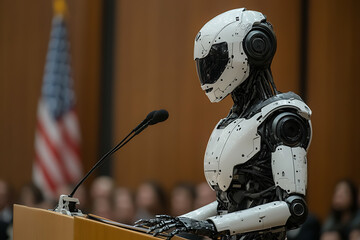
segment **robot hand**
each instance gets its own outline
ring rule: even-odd
[[[148,229],[148,233],[153,233],[154,237],[155,236],[162,232],[170,230],[171,232],[167,235],[169,239],[175,235],[179,233],[184,232],[192,233],[197,235],[206,236],[213,238],[217,232],[215,226],[211,222],[205,221],[198,221],[190,218],[184,217],[174,217],[167,215],[158,215],[153,219],[144,220],[142,219],[136,222],[136,226],[144,226],[151,227]]]

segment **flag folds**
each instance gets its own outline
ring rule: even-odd
[[[63,15],[58,14],[53,17],[51,36],[47,55],[42,87],[41,96],[38,104],[37,117],[37,123],[35,135],[35,159],[33,167],[33,179],[36,185],[42,189],[47,197],[57,197],[59,187],[68,184],[72,184],[80,179],[82,172],[79,147],[80,147],[80,134],[77,115],[75,111],[75,97],[73,89],[73,81],[71,76],[70,57],[70,51],[66,27]]]

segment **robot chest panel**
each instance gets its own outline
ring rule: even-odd
[[[204,159],[204,170],[205,176],[208,182],[212,187],[217,185],[223,191],[227,190],[231,183],[233,175],[233,170],[235,166],[246,162],[252,158],[256,153],[260,151],[261,142],[261,138],[257,131],[258,128],[261,123],[261,115],[258,114],[250,119],[237,119],[222,129],[215,127],[208,142]]]

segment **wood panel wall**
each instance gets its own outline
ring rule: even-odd
[[[313,111],[312,121],[314,133],[309,155],[309,184],[308,193],[309,203],[313,210],[321,217],[327,216],[331,202],[331,198],[336,181],[343,178],[348,178],[360,185],[360,164],[358,151],[360,130],[359,123],[360,111],[359,102],[360,80],[359,76],[360,36],[358,28],[360,22],[357,16],[360,9],[360,2],[355,0],[335,1],[319,0],[321,1],[310,1],[309,12],[309,47],[308,66],[309,70],[308,83],[308,102]]]
[[[52,1],[46,0],[23,1],[19,0],[5,0],[0,2],[0,154],[0,178],[9,182],[16,190],[25,183],[31,182],[32,163],[34,156],[34,140],[37,103],[39,99],[51,27],[52,13]],[[82,135],[82,154],[85,170],[97,160],[98,134],[98,125],[100,74],[101,22],[101,0],[90,1],[79,0],[77,1],[68,1],[68,27],[70,38],[72,58],[72,66],[78,112]]]
[[[298,93],[299,85],[299,73],[300,1],[233,1],[201,0],[194,1],[156,0],[138,0],[128,1],[118,1],[116,29],[115,88],[115,143],[120,140],[146,116],[149,111],[163,108],[169,110],[170,116],[166,122],[148,128],[115,156],[115,177],[120,185],[136,188],[140,183],[148,179],[154,179],[162,183],[166,189],[170,189],[176,182],[185,181],[197,183],[205,180],[203,172],[203,157],[208,139],[214,127],[219,120],[227,115],[232,103],[230,98],[216,104],[211,104],[202,90],[196,74],[195,63],[193,59],[193,45],[196,34],[207,21],[224,11],[245,6],[249,8],[263,12],[274,25],[278,40],[278,49],[273,64],[273,73],[279,90],[286,92],[290,90]]]

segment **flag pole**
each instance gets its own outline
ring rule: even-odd
[[[53,0],[53,7],[54,15],[56,16],[58,15],[63,17],[67,12],[67,6],[65,0]]]

